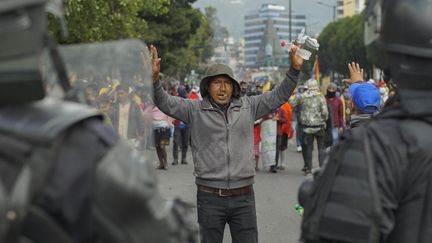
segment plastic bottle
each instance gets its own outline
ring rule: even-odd
[[[298,204],[296,204],[293,206],[296,211],[296,212],[299,216],[303,216],[304,211],[303,207]]]
[[[283,41],[279,44],[282,46],[287,46],[291,47],[291,45],[295,45],[299,47],[296,52],[296,55],[301,57],[305,60],[309,60],[311,55],[313,51],[317,51],[319,48],[319,44],[317,40],[309,36],[305,35],[305,30],[303,29],[294,42],[295,43],[290,43],[288,44],[287,42]]]

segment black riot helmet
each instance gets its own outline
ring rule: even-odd
[[[428,0],[370,0],[366,9],[365,36],[365,43],[368,45],[373,43],[378,45],[379,49],[383,51],[384,63],[384,69],[389,72],[393,80],[397,85],[400,90],[432,90],[432,1]]]
[[[45,0],[2,0],[0,3],[0,105],[22,103],[42,99],[45,95],[40,68],[40,58],[45,45],[46,21]]]

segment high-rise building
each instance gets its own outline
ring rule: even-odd
[[[244,65],[251,68],[267,66],[285,66],[289,64],[288,51],[286,47],[281,47],[280,42],[284,40],[288,42],[296,38],[301,31],[306,25],[306,15],[291,13],[291,36],[290,33],[290,22],[289,13],[284,6],[272,4],[263,4],[259,10],[250,12],[245,17],[244,37],[245,41],[244,54]]]
[[[337,0],[336,5],[336,18],[339,19],[343,17],[344,17],[344,1],[346,0]]]
[[[365,0],[343,0],[343,17],[346,17],[356,15],[361,13],[361,12],[365,7]]]
[[[336,5],[336,18],[339,19],[344,17],[348,17],[356,15],[361,13],[361,12],[365,7],[365,0],[337,0]]]
[[[221,45],[215,47],[213,56],[210,59],[210,63],[219,63],[227,65],[235,69],[239,66],[243,66],[244,61],[243,56],[244,58],[244,43],[243,39],[236,41],[231,37],[225,39]]]

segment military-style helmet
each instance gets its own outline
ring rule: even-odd
[[[40,68],[40,59],[45,43],[46,23],[45,0],[3,0],[0,4],[0,105],[8,104],[23,103],[41,99],[45,96]]]
[[[366,11],[365,34],[365,43],[368,45],[374,43],[378,44],[380,50],[384,51],[384,66],[400,88],[409,89],[432,89],[432,74],[430,71],[432,67],[432,2],[429,0],[370,0]]]
[[[429,0],[370,0],[366,12],[365,35],[365,43],[368,44],[378,40],[386,51],[391,52],[427,58],[432,58],[432,2]]]

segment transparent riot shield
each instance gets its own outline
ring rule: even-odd
[[[141,110],[145,128],[144,137],[134,142],[136,147],[145,147],[149,140],[152,120],[153,94],[151,76],[151,58],[147,47],[143,41],[131,39],[96,43],[71,45],[61,45],[57,47],[67,72],[68,78],[72,89],[65,92],[59,85],[59,79],[52,59],[46,52],[42,67],[44,71],[48,95],[55,96],[88,104],[98,109],[104,114],[108,124],[113,106],[117,101],[117,95],[116,88],[121,85],[127,87],[130,99],[138,105]]]

